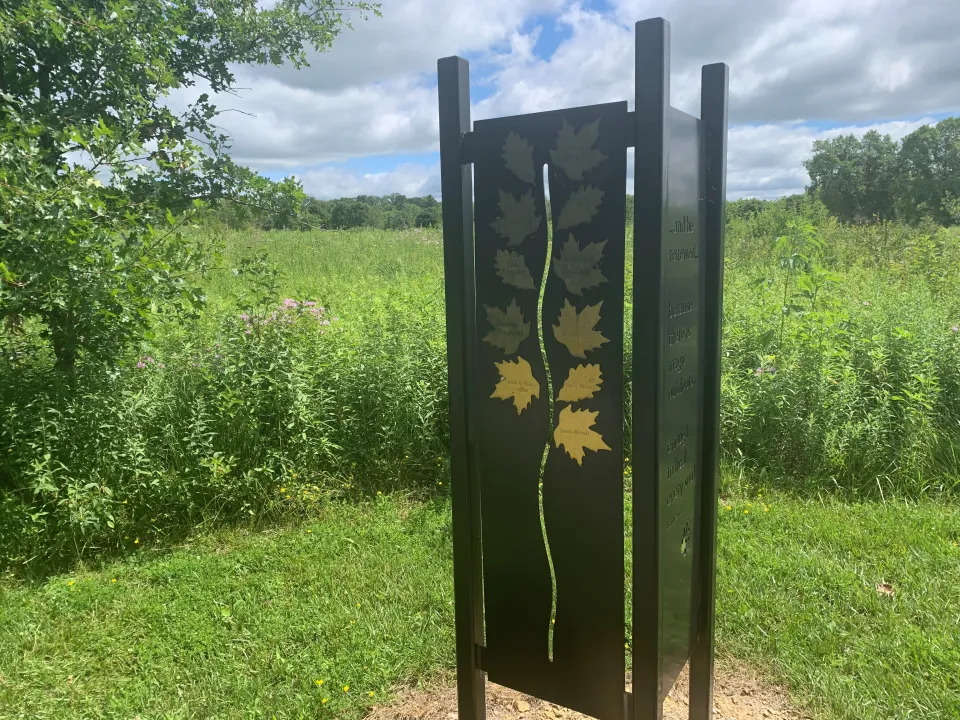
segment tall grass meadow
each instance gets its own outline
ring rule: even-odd
[[[435,230],[237,231],[206,227],[195,230],[222,238],[225,252],[207,279],[207,308],[194,319],[159,316],[149,337],[112,368],[81,366],[69,382],[58,376],[36,328],[0,336],[0,564],[15,575],[172,541],[202,524],[261,523],[304,512],[332,497],[395,491],[434,494],[447,492],[447,408],[441,235]],[[799,206],[730,204],[726,272],[722,429],[725,494],[772,486],[802,495],[832,494],[854,499],[956,496],[960,472],[960,232],[936,227],[842,226],[813,201]]]

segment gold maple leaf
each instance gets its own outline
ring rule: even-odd
[[[599,316],[602,302],[592,306],[587,306],[578,314],[575,307],[565,300],[564,306],[561,310],[559,318],[559,324],[553,326],[554,335],[558,341],[564,344],[574,357],[585,358],[586,352],[597,348],[608,341],[600,332],[593,329],[599,320]]]
[[[597,188],[589,185],[573,191],[562,208],[558,220],[557,229],[562,229],[572,227],[589,222],[598,211],[604,192]]]
[[[496,254],[496,264],[497,274],[508,284],[521,289],[535,289],[534,281],[525,263],[523,256],[512,251],[498,250]]]
[[[514,298],[505,312],[497,308],[484,305],[488,320],[494,328],[484,337],[484,341],[494,346],[502,348],[508,356],[516,352],[520,343],[530,335],[530,322],[524,322],[521,310]]]
[[[490,397],[506,400],[513,399],[518,416],[528,407],[534,397],[540,399],[540,384],[533,376],[530,364],[523,357],[518,357],[515,364],[509,360],[495,363],[501,377]]]
[[[562,445],[569,456],[582,466],[584,455],[584,448],[596,451],[612,449],[604,441],[600,434],[591,429],[599,412],[586,410],[573,411],[568,405],[559,413],[559,423],[554,432],[554,438],[555,446],[559,449]]]
[[[508,240],[508,246],[515,246],[520,244],[524,239],[538,230],[542,219],[537,213],[532,189],[517,199],[511,194],[498,188],[500,216],[490,224],[493,229]]]
[[[553,259],[554,273],[564,281],[568,291],[581,296],[584,289],[594,287],[607,280],[595,266],[601,259],[606,240],[599,243],[589,243],[582,251],[572,232],[568,239],[561,248],[560,257]]]
[[[517,133],[511,132],[507,137],[502,147],[506,168],[523,181],[532,185],[535,181],[535,170],[533,156],[533,146]]]
[[[584,125],[578,133],[568,122],[564,121],[557,137],[557,148],[551,150],[551,156],[553,163],[562,169],[571,180],[583,180],[584,173],[590,171],[601,163],[606,157],[603,153],[593,147],[599,135],[600,118],[595,121]]]
[[[593,397],[595,392],[599,392],[602,382],[600,365],[595,364],[588,364],[569,369],[568,376],[558,396],[559,401],[574,402]]]

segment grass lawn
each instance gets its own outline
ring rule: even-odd
[[[410,681],[453,664],[453,618],[448,505],[441,501],[422,505],[393,495],[362,504],[333,503],[304,525],[260,533],[231,530],[201,537],[165,555],[147,551],[103,569],[52,578],[40,585],[0,584],[0,718],[357,718],[371,702],[384,700],[394,683]],[[783,496],[733,502],[721,509],[719,652],[747,662],[788,684],[798,700],[818,718],[960,718],[960,508],[948,505],[850,505],[799,501]],[[894,587],[893,597],[876,591],[882,581]]]

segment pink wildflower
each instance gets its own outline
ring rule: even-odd
[[[291,298],[286,298],[282,303],[285,308],[295,308],[299,305],[295,300]]]
[[[242,313],[240,316],[243,321],[247,322],[250,320],[250,316],[246,313]]]
[[[318,304],[314,301],[306,301],[302,304],[306,307],[312,308],[316,306]]]
[[[146,367],[145,363],[142,361],[138,361],[138,362],[136,365],[137,368],[142,369]]]

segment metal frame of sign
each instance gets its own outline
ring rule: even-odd
[[[660,720],[664,698],[684,665],[690,663],[690,720],[712,717],[721,340],[728,88],[728,67],[721,63],[702,67],[700,119],[670,107],[669,23],[659,18],[636,23],[636,110],[612,104],[471,123],[468,62],[456,56],[438,60],[438,80],[451,452],[457,681],[460,720],[485,719],[484,677],[607,720]],[[549,192],[559,202],[590,186],[594,199],[624,187],[626,147],[635,147],[635,203],[633,227],[632,450],[633,481],[632,692],[604,680],[623,672],[624,657],[615,658],[609,637],[611,628],[623,627],[623,598],[610,603],[608,582],[624,558],[596,558],[596,591],[571,589],[570,568],[582,567],[588,579],[593,568],[577,545],[617,549],[601,526],[618,508],[609,491],[610,460],[622,458],[620,444],[599,421],[610,447],[586,425],[558,431],[597,437],[589,451],[564,455],[558,435],[542,454],[568,495],[541,496],[541,511],[564,506],[568,521],[578,478],[605,486],[606,505],[586,520],[586,535],[573,537],[570,525],[548,517],[568,567],[554,577],[553,602],[557,619],[562,601],[581,610],[596,600],[605,617],[581,621],[575,634],[550,636],[551,652],[568,648],[566,657],[539,658],[541,642],[514,620],[518,638],[514,658],[503,598],[521,565],[511,568],[502,537],[512,516],[480,504],[514,496],[483,437],[497,431],[505,407],[526,423],[516,442],[536,433],[562,399],[548,373],[564,338],[548,337],[546,305],[541,318],[532,319],[530,300],[522,314],[493,327],[509,355],[524,341],[533,366],[518,355],[513,361],[481,344],[478,307],[490,312],[490,258],[490,227],[506,228],[500,278],[558,302],[565,292],[551,266],[586,309],[592,306],[587,283],[607,283],[608,294],[623,288],[623,235],[609,229],[623,216],[623,197],[607,194],[608,204],[577,211],[598,217],[598,231],[613,237],[599,265],[583,269],[588,249],[598,258],[605,245],[591,242],[590,228],[561,232],[554,207],[554,234],[573,247],[574,259],[563,265],[559,244],[548,245],[546,224],[500,220],[504,203],[525,201],[531,215],[545,212],[543,166],[549,166]],[[588,156],[575,156],[575,169],[553,167],[548,146],[562,124],[569,140],[588,126],[600,139]],[[502,155],[531,190],[524,201],[523,184],[491,161],[505,136],[526,165]],[[611,397],[567,415],[608,419]],[[576,684],[577,657],[603,669],[591,683]],[[493,367],[524,368],[520,379],[499,378],[505,387],[489,393],[498,373]],[[610,326],[623,312],[615,307],[604,331],[617,352],[623,339]],[[527,608],[519,602],[516,617],[542,617],[543,597]],[[604,358],[609,389],[623,397],[618,376],[611,376],[606,355],[596,349],[593,358]],[[609,158],[614,160],[592,177],[582,157]],[[544,595],[544,577],[530,590],[519,578],[517,592]],[[485,644],[485,624],[497,633],[496,648]],[[592,529],[601,528],[602,542],[590,546]],[[562,369],[573,375],[573,362],[564,355]],[[478,193],[474,196],[472,165],[477,164]],[[527,266],[517,251],[527,241]],[[572,284],[560,271],[577,274]],[[574,357],[592,357],[571,348]],[[567,397],[594,397],[579,391]],[[534,356],[545,347],[547,360]],[[535,494],[522,498],[528,508]]]

